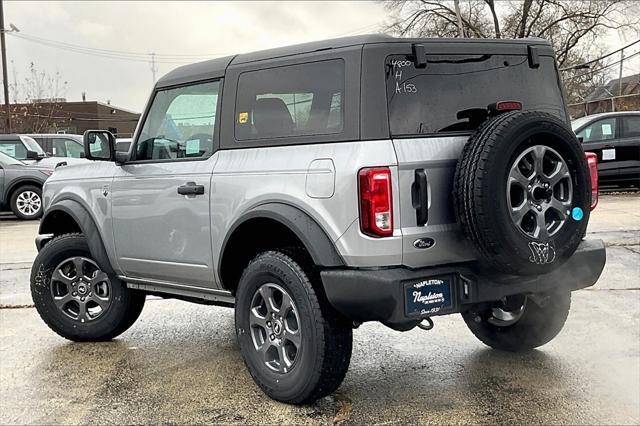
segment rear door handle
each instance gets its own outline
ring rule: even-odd
[[[176,188],[179,195],[203,195],[205,191],[204,190],[204,185],[198,185],[194,182],[188,182]]]
[[[427,175],[425,169],[417,169],[414,174],[415,178],[411,188],[412,196],[412,205],[416,212],[417,226],[422,226],[426,224],[428,220],[428,192]]]

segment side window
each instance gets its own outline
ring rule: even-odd
[[[236,102],[235,133],[236,140],[246,140],[295,136],[304,136],[340,133],[343,129],[343,105],[345,79],[344,60],[338,59],[311,63],[279,67],[242,73],[239,78]]]
[[[0,151],[9,156],[16,159],[21,160],[26,159],[26,149],[22,141],[16,140],[7,140],[3,141],[0,141]]]
[[[62,156],[67,157],[80,158],[81,154],[84,150],[83,146],[77,142],[73,140],[65,138],[52,138],[52,144],[53,152],[54,156]],[[100,150],[100,147],[94,148],[93,144],[91,147],[92,151],[96,150]]]
[[[220,85],[220,81],[214,81],[158,91],[151,106],[140,134],[136,148],[136,160],[171,160],[196,157],[205,157],[212,153],[213,149],[214,126]]]
[[[621,116],[622,122],[622,138],[636,137],[640,137],[640,116]]]
[[[613,139],[615,138],[616,130],[616,117],[599,120],[587,126],[576,135],[583,138],[583,142],[589,142]]]

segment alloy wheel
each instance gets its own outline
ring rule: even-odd
[[[250,327],[250,332],[254,348],[258,353],[262,361],[272,371],[283,374],[291,371],[301,351],[302,339],[299,316],[295,303],[289,294],[281,287],[273,283],[266,283],[257,289],[252,298],[249,321]]]
[[[78,256],[69,258],[63,261],[55,268],[50,281],[50,288],[55,306],[67,316],[81,323],[92,321],[102,316],[108,309],[112,301],[111,283],[106,273],[101,270],[94,261],[85,257]]]
[[[523,295],[506,296],[501,300],[495,303],[491,310],[491,315],[487,320],[490,324],[501,327],[509,326],[514,324],[523,316],[527,302],[527,297]]]
[[[536,145],[528,148],[521,153],[512,164],[507,180],[507,197],[511,220],[522,233],[535,239],[545,239],[554,235],[560,230],[571,213],[570,209],[572,204],[572,180],[566,163],[560,154],[552,148],[542,145]]]
[[[34,216],[40,211],[41,207],[41,198],[36,192],[27,190],[22,192],[17,196],[16,201],[16,207],[20,213],[26,216]]]

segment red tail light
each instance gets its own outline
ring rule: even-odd
[[[492,113],[498,113],[516,110],[522,110],[522,103],[517,101],[502,101],[492,104],[488,105],[488,110]]]
[[[378,237],[389,236],[393,234],[392,199],[392,194],[391,173],[389,168],[366,168],[359,171],[360,215],[361,232],[371,236]]]
[[[597,160],[597,156],[595,153],[587,152],[585,154],[587,161],[590,175],[592,196],[590,209],[594,210],[598,203],[598,181]]]

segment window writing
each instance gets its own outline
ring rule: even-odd
[[[548,112],[566,121],[564,104],[553,58],[541,55],[539,68],[530,69],[526,55],[481,55],[428,55],[426,68],[416,68],[411,57],[403,55],[391,55],[386,60],[387,99],[391,134],[397,136],[473,130],[486,120],[488,105],[502,101],[519,101],[525,110],[538,110]]]

